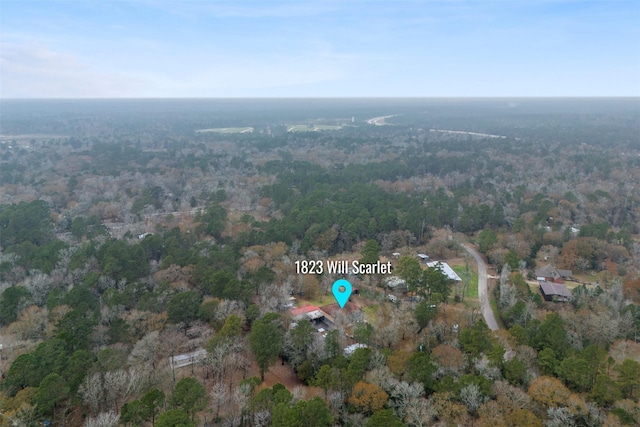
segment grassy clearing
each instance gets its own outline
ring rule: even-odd
[[[377,324],[378,318],[379,305],[371,305],[363,308],[364,313],[365,315],[365,319],[368,323],[373,324]]]
[[[363,288],[360,288],[360,293],[361,297],[366,298],[377,301],[384,299],[384,292],[380,293],[382,292],[376,291],[365,287],[361,287]]]
[[[597,273],[593,271],[587,272],[579,272],[573,271],[573,277],[577,282],[568,281],[564,283],[568,287],[573,284],[573,287],[577,286],[580,284],[594,285],[601,281],[602,277]]]
[[[467,273],[465,270],[465,266],[461,265],[456,266],[452,266],[452,268],[464,281],[468,283],[468,286],[466,290],[465,296],[471,298],[478,298],[478,277],[476,273],[472,270]]]
[[[197,133],[218,133],[222,134],[239,133],[250,133],[254,131],[254,127],[231,127],[229,128],[217,128],[201,129],[194,131]]]
[[[321,306],[332,304],[336,302],[336,300],[334,296],[329,294],[325,295],[321,295],[316,298],[312,300],[308,301],[309,304],[320,307]],[[299,304],[299,306],[301,305],[303,304]]]

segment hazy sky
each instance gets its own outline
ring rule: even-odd
[[[307,97],[396,96],[640,96],[640,0],[578,1],[480,1],[380,1],[362,0],[340,1],[232,1],[78,0],[68,1],[0,0],[0,98],[101,97]]]

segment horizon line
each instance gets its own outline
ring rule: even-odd
[[[42,98],[34,97],[0,98],[0,102],[5,101],[87,101],[110,100],[219,100],[336,100],[355,99],[370,100],[374,99],[379,100],[387,100],[391,99],[400,100],[411,100],[430,99],[434,100],[451,99],[464,99],[469,100],[492,99],[640,99],[640,95],[565,95],[548,95],[538,96],[518,95],[516,96],[284,96],[280,97],[274,96],[265,97],[259,96],[242,96],[236,97],[232,96],[218,97],[50,97]]]

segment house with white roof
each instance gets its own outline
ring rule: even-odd
[[[452,281],[463,281],[457,274],[446,262],[436,261],[426,263],[429,268],[436,268],[440,267],[441,271]]]

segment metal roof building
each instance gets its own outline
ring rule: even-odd
[[[439,264],[442,271],[450,280],[457,281],[462,281],[462,280],[457,274],[447,263],[438,261],[427,262],[427,266],[431,268],[436,268]]]
[[[565,285],[546,281],[539,282],[541,292],[545,300],[550,301],[557,301],[566,302],[570,300],[572,296],[571,292],[568,289]]]

